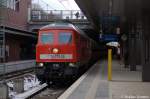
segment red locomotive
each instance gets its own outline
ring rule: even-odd
[[[78,74],[81,69],[86,68],[87,65],[92,55],[92,51],[91,49],[94,42],[94,41],[85,35],[85,33],[73,25],[69,23],[55,23],[51,24],[41,28],[39,31],[38,38],[38,42],[36,48],[36,60],[38,68],[37,72],[37,76],[40,80],[44,82],[48,82],[55,79],[62,78],[62,79],[70,77],[74,77]]]

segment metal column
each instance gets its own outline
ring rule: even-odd
[[[142,76],[142,80],[145,82],[150,82],[150,75],[149,77],[150,73],[150,33],[149,35],[150,29],[150,21],[149,17],[150,15],[147,15],[147,16],[143,18],[143,34],[144,36],[143,43],[144,41],[143,46],[143,55],[144,59],[143,60],[143,65],[142,63],[143,67]]]
[[[8,16],[5,14],[6,12],[4,9],[6,8],[5,3],[6,5],[7,0],[1,0],[0,3],[0,64],[1,64],[3,65],[0,65],[4,67],[0,67],[0,68],[4,70],[1,70],[2,74],[5,74],[5,25],[4,27],[5,18]],[[2,79],[1,77],[0,79]]]
[[[8,16],[4,13],[6,13],[4,9],[5,9],[6,5],[5,7],[7,0],[1,0],[0,3],[0,67],[1,71],[0,69],[1,74],[2,74],[4,75],[0,77],[1,82],[0,83],[0,98],[5,99],[9,98],[8,97],[8,87],[5,80],[5,73],[6,69],[5,64],[5,25],[4,27],[5,18]]]

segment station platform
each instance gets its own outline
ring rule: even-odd
[[[137,71],[131,71],[127,68],[124,68],[124,65],[119,62],[115,60],[112,61],[112,80],[110,81],[108,81],[107,72],[107,61],[103,60],[105,61],[100,61],[95,64],[84,74],[59,97],[58,99],[150,99],[150,83],[148,83],[142,82],[142,77],[141,66],[139,66],[137,67]]]

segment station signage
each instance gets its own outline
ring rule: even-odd
[[[119,36],[115,34],[103,34],[102,36],[101,34],[100,41],[112,42],[110,41],[118,41],[119,40]]]

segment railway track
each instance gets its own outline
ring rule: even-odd
[[[56,99],[68,88],[50,88],[46,87],[45,90],[42,91],[38,94],[32,97],[29,98],[31,99]]]
[[[40,81],[36,86],[33,86],[34,82],[32,81],[28,82],[28,84],[23,86],[26,90],[23,91],[25,92],[20,93],[16,92],[15,87],[14,89],[15,81],[15,80],[19,79],[23,79],[26,80],[23,78],[27,78],[27,80],[29,76],[30,77],[29,80],[38,79],[36,78],[30,78],[33,76],[37,77],[33,74],[35,73],[31,70],[29,71],[25,71],[21,73],[21,71],[19,74],[19,72],[16,74],[10,74],[5,76],[7,77],[4,77],[8,79],[5,79],[6,84],[7,84],[9,92],[9,96],[7,96],[11,99],[55,99],[63,93],[66,89],[66,87],[64,88],[63,86],[63,88],[59,86],[60,87],[53,86],[53,84],[50,88],[46,85],[48,84],[43,83],[45,84],[40,85]],[[26,87],[25,86],[28,87],[29,88],[25,88]],[[25,83],[25,81],[23,82]],[[30,83],[32,84],[29,84]]]
[[[37,79],[34,73],[34,68],[30,69],[28,69],[19,71],[1,75],[0,76],[1,80],[0,78],[0,83],[3,84],[4,82],[4,87],[6,84],[7,88],[7,91],[9,99],[15,99],[15,97],[17,94],[21,94],[17,91],[23,89],[24,92],[28,90],[30,90],[30,88],[35,87],[38,83],[39,83],[41,82],[37,82]],[[34,83],[36,83],[35,86],[34,85]],[[33,82],[34,81],[36,82]],[[29,84],[30,83],[32,84]]]
[[[26,78],[29,79],[26,77],[29,77],[30,82],[28,83],[29,87],[24,90],[24,91],[19,93],[17,92],[11,92],[14,94],[12,95],[13,94],[9,95],[9,98],[12,99],[57,99],[68,87],[69,89],[69,86],[74,82],[69,83],[71,82],[63,82],[65,81],[61,82],[60,80],[58,84],[52,84],[49,88],[45,83],[41,85],[40,84],[39,80],[37,85],[37,82],[33,82],[34,81],[38,80],[37,79],[34,73],[34,70],[30,70],[28,71],[21,72],[21,75],[20,73],[8,75],[7,76],[6,82],[13,81],[14,79]],[[14,89],[12,86],[8,86],[10,87],[9,89],[9,93],[11,89]],[[31,77],[35,77],[36,78],[31,78]],[[24,83],[25,83],[25,79],[24,79]],[[29,85],[33,84],[32,85],[32,86]],[[25,87],[25,86],[24,84],[24,89]],[[36,85],[34,84],[36,83]],[[13,91],[15,90],[11,90]]]
[[[13,99],[56,99],[68,88],[66,87],[62,87],[64,88],[60,87],[56,86],[58,87],[51,86],[53,87],[48,87],[47,84],[43,83],[45,84],[39,85],[35,87],[30,90],[23,93],[21,93],[15,96]]]
[[[23,75],[30,74],[28,73],[33,74],[34,72],[34,68],[30,68],[30,69],[23,70],[10,73],[0,75],[0,79],[1,77],[2,79],[1,78],[0,81],[5,79],[6,80],[12,79],[23,76]]]
[[[8,95],[9,99],[57,99],[57,97],[59,97],[69,86],[67,88],[66,84],[65,86],[60,85],[62,86],[53,85],[50,87],[47,86],[47,84],[44,84],[40,85],[40,81],[36,86],[32,86],[29,88],[20,93],[16,92],[15,87],[14,89],[15,84],[15,80],[20,79],[22,79],[27,78],[28,80],[28,77],[34,76],[36,77],[34,73],[34,69],[29,69],[27,70],[14,72],[4,75],[0,75],[0,77],[5,77],[2,79],[0,79],[0,82],[3,82],[4,79],[6,84],[7,84],[8,88]],[[32,85],[33,84],[35,83],[31,81]],[[33,79],[35,79],[34,77]],[[24,82],[25,84],[25,81]]]

